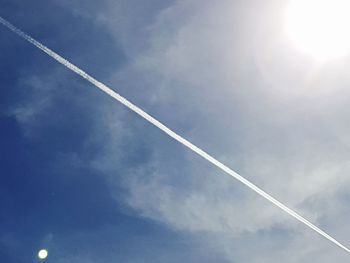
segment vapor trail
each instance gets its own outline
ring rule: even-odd
[[[346,251],[350,253],[350,250],[335,239],[290,208],[283,204],[251,182],[246,179],[219,161],[169,128],[153,117],[120,95],[104,84],[94,78],[76,66],[53,51],[22,31],[0,16],[0,23],[47,54],[54,59],[74,72],[82,77],[107,94],[127,107],[164,132],[172,138],[179,142],[220,169],[233,177],[284,211],[310,228],[327,239]]]

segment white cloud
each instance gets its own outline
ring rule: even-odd
[[[340,194],[349,190],[347,174],[350,170],[348,161],[349,131],[347,108],[348,63],[344,62],[318,66],[292,48],[284,37],[281,24],[285,1],[191,1],[177,1],[144,24],[135,22],[136,17],[120,15],[125,10],[134,10],[126,2],[118,3],[110,2],[108,7],[97,20],[108,26],[117,39],[122,42],[132,63],[114,75],[114,85],[120,92],[221,160],[316,223],[321,223],[330,233],[348,243],[346,220],[348,216],[346,201],[340,201]],[[90,139],[105,145],[104,151],[92,165],[122,182],[129,192],[126,202],[143,216],[162,222],[172,228],[193,235],[226,256],[230,262],[291,262],[328,261],[346,262],[346,255],[278,210],[236,182],[169,141],[157,131],[143,123],[129,122],[127,126],[120,121],[124,117],[103,114],[110,111],[109,105],[99,111],[101,118],[96,118],[96,123],[107,128],[106,132]],[[129,168],[120,160],[138,150],[137,146],[123,153],[123,140],[133,145],[147,144],[151,156],[147,156],[147,162]],[[49,99],[43,96],[36,103],[18,109],[14,112],[20,121],[33,123],[33,117],[47,107]],[[120,17],[130,20],[120,21]]]
[[[179,130],[192,140],[287,204],[295,208],[314,222],[321,223],[336,234],[340,233],[345,226],[335,224],[333,203],[337,203],[341,212],[346,204],[339,204],[339,193],[349,182],[346,175],[349,171],[347,152],[349,126],[344,115],[345,102],[340,98],[349,92],[342,89],[348,82],[344,70],[333,64],[319,66],[300,54],[288,43],[283,34],[283,15],[285,2],[271,0],[263,3],[255,1],[226,1],[214,2],[192,1],[179,1],[159,14],[154,24],[145,28],[149,37],[143,40],[150,45],[143,52],[135,51],[135,62],[115,76],[115,82],[127,87],[122,93],[145,108],[175,129]],[[127,185],[130,189],[128,203],[143,215],[165,223],[176,229],[196,233],[209,233],[219,239],[223,232],[222,242],[243,249],[239,244],[246,232],[251,233],[253,245],[257,246],[263,232],[279,227],[284,231],[283,240],[274,245],[273,237],[267,238],[270,248],[282,248],[287,252],[275,254],[257,250],[261,256],[260,261],[251,252],[241,256],[248,262],[279,262],[276,257],[298,254],[285,260],[292,262],[321,258],[318,254],[327,249],[330,255],[339,256],[339,262],[344,259],[339,251],[323,242],[321,238],[307,234],[307,230],[252,194],[244,191],[233,179],[216,177],[217,171],[210,168],[196,158],[188,158],[179,172],[175,165],[167,165],[172,156],[167,156],[168,150],[160,149],[148,166],[156,167],[155,171],[146,167],[131,171]],[[131,42],[137,38],[131,34],[122,36]],[[292,243],[292,247],[285,247],[281,242]],[[170,184],[176,180],[181,187]],[[153,97],[144,97],[145,92]],[[228,233],[236,238],[227,238]],[[343,77],[336,80],[335,75]],[[337,105],[331,101],[342,102]],[[331,95],[335,100],[328,100]]]

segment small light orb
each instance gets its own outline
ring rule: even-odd
[[[38,253],[38,258],[42,260],[46,259],[48,255],[48,250],[44,249],[41,249]]]
[[[350,33],[349,29],[350,23],[350,0],[290,0],[287,7],[285,28],[287,34],[294,45],[302,52],[322,61],[341,57],[350,53]]]

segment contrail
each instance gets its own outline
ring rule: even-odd
[[[350,253],[350,250],[335,239],[303,217],[296,212],[277,200],[254,184],[243,177],[207,153],[178,134],[170,129],[159,121],[120,95],[104,84],[94,78],[76,66],[53,51],[22,31],[0,16],[0,23],[47,54],[54,59],[74,72],[82,77],[107,94],[127,107],[161,130],[172,138],[179,142],[200,156],[220,169],[233,177],[275,205],[316,232],[346,251]]]

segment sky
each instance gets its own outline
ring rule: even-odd
[[[42,247],[49,250],[48,263],[170,262],[214,262],[218,263],[265,262],[347,262],[349,255],[205,161],[13,33],[0,26],[0,261],[11,263],[38,262],[37,253]],[[350,190],[350,127],[348,116],[349,56],[321,63],[294,47],[282,28],[287,1],[275,0],[226,0],[214,1],[192,0],[84,0],[0,0],[0,16],[4,18],[115,90],[177,132],[250,180],[345,244],[349,246]]]

